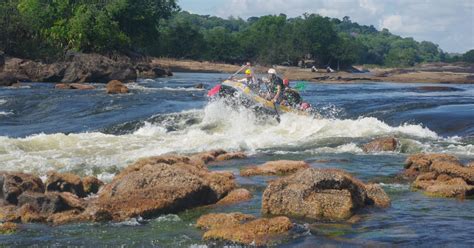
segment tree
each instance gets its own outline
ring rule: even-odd
[[[462,59],[464,62],[473,63],[474,63],[474,49],[473,49],[471,50],[470,50],[464,54],[463,53]]]

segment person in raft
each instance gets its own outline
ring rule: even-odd
[[[268,71],[268,78],[265,80],[267,84],[267,88],[269,93],[267,96],[267,99],[272,101],[274,103],[279,103],[279,101],[281,101],[285,87],[281,78],[277,76],[276,70],[272,68],[271,67]]]
[[[281,103],[283,105],[290,106],[294,108],[296,108],[302,103],[302,99],[299,93],[295,90],[291,88],[289,84],[289,80],[285,78],[283,81],[284,89],[283,95]]]
[[[245,76],[243,79],[237,80],[237,81],[245,84],[253,90],[258,92],[259,88],[259,84],[257,80],[254,76],[251,69],[247,69],[245,72]]]

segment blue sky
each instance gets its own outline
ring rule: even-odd
[[[298,16],[304,13],[317,13],[323,16],[341,18],[345,16],[350,16],[352,21],[367,25],[373,25],[378,29],[387,28],[393,33],[405,37],[412,37],[418,41],[427,40],[439,44],[444,51],[451,52],[465,52],[474,48],[474,0],[178,0],[182,9],[193,13],[214,15],[226,18],[230,16],[246,18],[253,16],[284,13],[291,17]]]

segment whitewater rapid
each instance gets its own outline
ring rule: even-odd
[[[246,109],[233,109],[220,102],[214,102],[199,110],[191,110],[170,114],[160,122],[145,121],[140,128],[127,134],[121,135],[106,134],[101,132],[40,134],[33,135],[23,138],[11,138],[0,135],[0,162],[2,170],[32,172],[44,175],[48,170],[71,171],[81,175],[89,175],[93,174],[106,181],[128,164],[140,158],[169,153],[192,153],[214,149],[243,150],[250,154],[261,152],[288,153],[362,153],[360,143],[375,137],[396,135],[402,143],[402,149],[396,152],[449,152],[467,155],[474,155],[474,147],[441,137],[427,128],[420,125],[406,124],[393,127],[373,117],[361,117],[357,119],[318,118],[291,114],[282,115],[280,124],[271,118],[262,120],[254,113]],[[197,122],[188,123],[190,119],[199,119]],[[170,131],[169,126],[175,127]]]

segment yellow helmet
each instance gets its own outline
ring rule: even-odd
[[[245,74],[250,75],[252,74],[251,70],[249,69],[248,68],[245,72]]]

